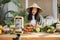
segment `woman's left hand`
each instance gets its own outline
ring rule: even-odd
[[[36,27],[42,28],[42,25],[36,24],[35,28]]]
[[[35,27],[39,27],[41,25],[37,24],[36,23]]]

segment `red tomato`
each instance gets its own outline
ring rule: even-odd
[[[29,32],[28,29],[23,30],[26,32]]]

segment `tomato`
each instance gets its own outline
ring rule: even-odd
[[[32,29],[27,29],[30,31],[28,32],[32,31]]]
[[[29,32],[28,29],[23,30],[26,32]]]

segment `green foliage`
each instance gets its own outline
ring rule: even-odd
[[[24,21],[26,21],[26,18],[27,14],[25,10],[21,11],[19,12],[21,13],[14,11],[11,10],[9,11],[5,14],[10,13],[14,16],[15,19],[16,16],[20,16],[24,17]],[[14,23],[14,19],[10,20],[9,19],[9,23],[8,20],[6,20],[4,21],[6,25],[13,25]]]
[[[24,17],[24,24],[28,22],[27,17],[28,14],[27,13],[24,9],[22,12],[21,10],[19,15],[23,17]]]
[[[56,28],[52,25],[48,26],[44,26],[46,27],[42,28],[43,32],[46,32],[53,33]]]
[[[25,10],[22,11],[21,10],[19,15],[25,17],[27,14]]]
[[[13,25],[14,23],[14,19],[10,20],[4,20],[5,24],[8,25]],[[9,11],[5,14],[10,13],[15,17],[15,16],[19,16],[19,13],[15,11],[10,11],[12,10]]]
[[[13,11],[11,10],[7,12],[4,14],[4,18],[7,13],[11,13],[14,17],[16,16],[20,16],[24,17],[24,21],[28,21],[27,20],[27,16],[26,18],[27,14],[25,10],[21,10],[20,12]],[[11,1],[19,8],[22,8],[22,5],[19,0],[1,0],[0,2],[3,4],[5,4]],[[14,23],[14,19],[10,20],[3,20],[6,25],[13,25]],[[25,23],[27,22],[23,22]]]
[[[22,4],[18,1],[20,0],[11,0],[17,7],[22,8]]]
[[[4,20],[5,24],[8,25],[13,25],[14,24],[13,21],[8,20]]]
[[[17,16],[19,16],[19,13],[15,11],[13,11],[11,10],[5,13],[3,13],[2,14],[3,10],[5,4],[10,2],[10,1],[14,3],[18,8],[22,8],[22,4],[18,1],[20,0],[0,0],[0,4],[3,4],[2,12],[1,13],[1,17],[2,23],[3,21],[6,25],[10,25],[14,24],[14,19],[12,20],[5,20],[5,16],[7,13],[11,13],[14,17]],[[4,16],[3,17],[3,15],[4,15]],[[2,20],[2,18],[3,18],[3,19]]]
[[[15,16],[19,16],[19,13],[15,11],[9,10],[11,11],[9,11],[5,14],[10,13],[15,17]]]
[[[0,3],[5,4],[11,1],[12,0],[0,0]]]
[[[5,14],[10,13],[15,17],[16,16],[21,16],[25,18],[26,15],[27,17],[27,14],[25,10],[18,12],[10,10],[11,11],[9,11]]]

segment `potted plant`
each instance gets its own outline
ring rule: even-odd
[[[12,11],[14,10],[10,10],[4,14],[6,15],[8,13],[12,14],[15,18],[15,16],[20,16],[24,17],[24,20],[27,21],[26,19],[27,13],[25,10],[20,10],[20,12]],[[22,8],[22,4],[18,1],[20,0],[12,0],[12,1],[18,8]],[[10,20],[4,20],[4,23],[7,25],[13,25],[14,23],[14,18]]]
[[[21,2],[20,4],[19,0],[0,0],[0,25],[4,25],[5,24],[4,19],[5,21],[5,16],[7,13],[8,12],[4,13],[3,12],[3,11],[5,4],[11,2],[11,1],[20,8],[22,7]]]
[[[4,19],[4,15],[3,10],[6,3],[10,2],[10,0],[0,0],[0,23],[1,25]]]

